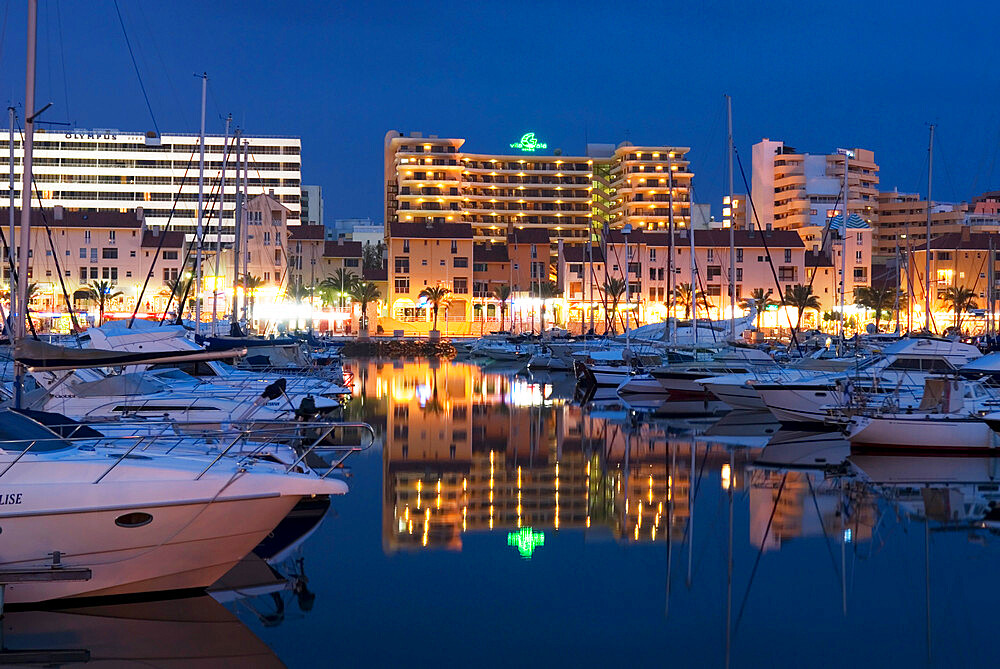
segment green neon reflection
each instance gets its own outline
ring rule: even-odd
[[[508,533],[508,546],[516,547],[521,557],[529,560],[536,548],[544,545],[544,532],[534,532],[532,528],[528,527],[524,527],[517,531]]]
[[[547,148],[547,143],[540,142],[536,137],[534,132],[530,132],[523,135],[518,142],[511,143],[509,147],[529,152]]]

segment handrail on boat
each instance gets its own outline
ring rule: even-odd
[[[32,447],[36,444],[38,440],[33,440],[9,465],[0,473],[0,477],[1,477],[8,472]]]
[[[284,472],[289,473],[312,453],[324,451],[343,453],[320,478],[326,478],[353,453],[364,451],[372,447],[376,439],[375,432],[370,424],[362,422],[335,423],[324,421],[307,421],[268,425],[255,425],[251,423],[238,429],[200,430],[188,434],[189,438],[206,440],[215,437],[220,445],[232,438],[194,479],[199,480],[240,443],[257,444],[251,452],[241,452],[241,463],[250,461],[268,447],[285,443],[289,440],[308,439],[312,441]],[[143,444],[148,448],[151,444],[164,440],[170,441],[166,453],[173,451],[187,437],[182,433],[166,434],[170,427],[176,429],[188,425],[202,427],[206,423],[199,421],[182,422],[162,421],[142,421],[142,425],[147,428],[161,423],[165,429],[148,434],[126,435],[78,436],[61,437],[55,434],[49,439],[33,439],[0,473],[1,478],[40,442],[56,442],[66,445],[88,445],[112,447],[126,439],[131,443],[93,483],[98,484]],[[370,438],[367,443],[344,445],[323,444],[336,430],[359,429],[367,432]],[[319,434],[316,438],[303,432],[319,429]],[[73,423],[55,427],[77,427],[88,424]],[[19,440],[23,444],[29,440]]]
[[[343,455],[333,463],[329,469],[320,478],[324,479],[337,468],[353,453],[365,451],[374,445],[376,437],[373,427],[369,424],[364,422],[354,423],[335,423],[329,426],[329,429],[318,438],[290,465],[284,470],[288,473],[318,448],[328,451],[344,451]],[[364,430],[369,434],[370,439],[367,445],[349,446],[344,447],[334,446],[321,446],[321,442],[334,431],[339,428],[351,428]]]
[[[126,439],[132,438],[136,440],[134,444],[126,451],[106,470],[94,481],[94,484],[98,484],[103,479],[121,462],[127,458],[143,440],[142,436],[137,435],[133,437],[122,437]]]

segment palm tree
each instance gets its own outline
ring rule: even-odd
[[[322,287],[328,290],[332,293],[332,297],[336,298],[339,303],[339,307],[343,309],[345,305],[345,298],[358,280],[357,275],[343,268],[338,268],[332,277],[327,277],[321,284]]]
[[[492,296],[499,302],[500,314],[500,330],[504,330],[504,324],[507,308],[507,301],[511,298],[512,292],[510,286],[502,285],[494,289]]]
[[[254,320],[254,313],[256,293],[264,283],[260,277],[252,275],[248,275],[240,278],[239,285],[243,287],[244,293],[248,308],[248,319],[250,323]]]
[[[310,298],[314,291],[314,287],[306,286],[299,283],[295,283],[286,289],[286,296],[292,300],[297,304],[301,304]]]
[[[361,304],[361,317],[359,325],[360,332],[365,336],[368,331],[367,307],[370,302],[374,302],[381,298],[381,293],[375,283],[371,282],[360,281],[355,283],[351,288],[350,295],[353,300]]]
[[[385,243],[380,241],[375,244],[371,244],[370,242],[366,242],[363,248],[363,253],[362,260],[364,269],[381,269],[383,265],[383,256],[385,248]]]
[[[88,298],[98,303],[99,317],[97,325],[100,326],[103,322],[106,307],[109,302],[124,294],[112,282],[104,280],[98,281],[96,280],[87,286]]]
[[[448,296],[451,292],[448,288],[441,286],[427,286],[417,296],[425,298],[431,303],[433,316],[433,330],[437,330],[440,305],[448,303]]]
[[[616,277],[608,277],[603,285],[603,289],[606,297],[612,298],[612,307],[610,317],[610,325],[613,333],[616,332],[615,318],[617,314],[619,301],[626,289],[626,285],[623,279]]]
[[[772,289],[756,288],[750,291],[749,297],[742,300],[741,304],[742,308],[749,308],[749,301],[752,299],[757,310],[755,322],[755,326],[759,331],[761,316],[768,306],[777,303],[771,297],[773,293]]]
[[[975,292],[963,286],[952,286],[945,289],[942,297],[943,301],[951,307],[955,314],[955,328],[961,333],[961,314],[971,309],[977,308],[976,296]]]
[[[882,287],[866,286],[858,287],[854,289],[854,304],[863,308],[874,310],[876,331],[878,331],[882,315],[885,311],[890,311],[894,308],[897,297],[897,292],[895,288],[884,285]]]
[[[544,332],[545,326],[546,300],[557,297],[559,293],[556,285],[550,281],[542,281],[531,286],[531,294],[535,297],[541,300],[540,315],[540,332]]]
[[[697,289],[692,289],[691,283],[683,283],[675,287],[675,296],[678,304],[685,307],[684,318],[686,319],[690,317],[693,307],[694,309],[694,317],[697,321],[697,307],[702,306],[707,310],[709,307],[705,294]]]
[[[795,307],[798,311],[798,317],[796,323],[796,330],[801,322],[802,316],[805,310],[812,309],[817,311],[821,311],[821,305],[818,297],[814,295],[812,287],[807,285],[798,284],[787,287],[783,302],[788,306]]]

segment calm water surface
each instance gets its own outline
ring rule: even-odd
[[[983,666],[993,663],[994,611],[1000,589],[998,538],[984,520],[1000,483],[1000,465],[989,459],[848,457],[847,445],[834,437],[782,432],[764,416],[717,412],[703,403],[646,406],[635,412],[612,398],[573,403],[573,380],[565,375],[517,375],[510,369],[441,362],[354,362],[355,392],[349,412],[374,424],[380,438],[375,448],[352,459],[351,493],[338,501],[319,529],[278,571],[298,583],[298,590],[253,597],[248,585],[221,606],[209,598],[135,605],[133,609],[10,614],[3,623],[7,645],[69,634],[62,647],[74,642],[154,665],[151,642],[170,658],[208,658],[205,666],[404,666],[408,667],[611,666]]]

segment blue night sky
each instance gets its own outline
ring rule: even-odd
[[[382,216],[382,142],[389,129],[465,137],[470,151],[500,152],[527,130],[568,154],[583,153],[585,141],[690,145],[697,200],[719,207],[724,177],[724,93],[734,96],[734,134],[749,177],[751,144],[764,136],[821,154],[842,145],[872,148],[881,167],[882,188],[926,192],[927,122],[939,124],[935,156],[935,199],[960,200],[1000,185],[1000,76],[997,39],[990,34],[1000,18],[1000,4],[989,2],[879,2],[507,3],[467,2],[409,3],[371,2],[119,2],[160,131],[198,131],[199,82],[192,73],[207,71],[210,77],[209,130],[220,132],[227,111],[251,133],[299,135],[303,142],[303,182],[323,185],[327,218]],[[75,126],[144,130],[152,128],[112,0],[83,3],[40,0],[38,100],[55,102],[45,119],[72,121]],[[7,100],[23,101],[25,2],[5,2],[0,89]]]

